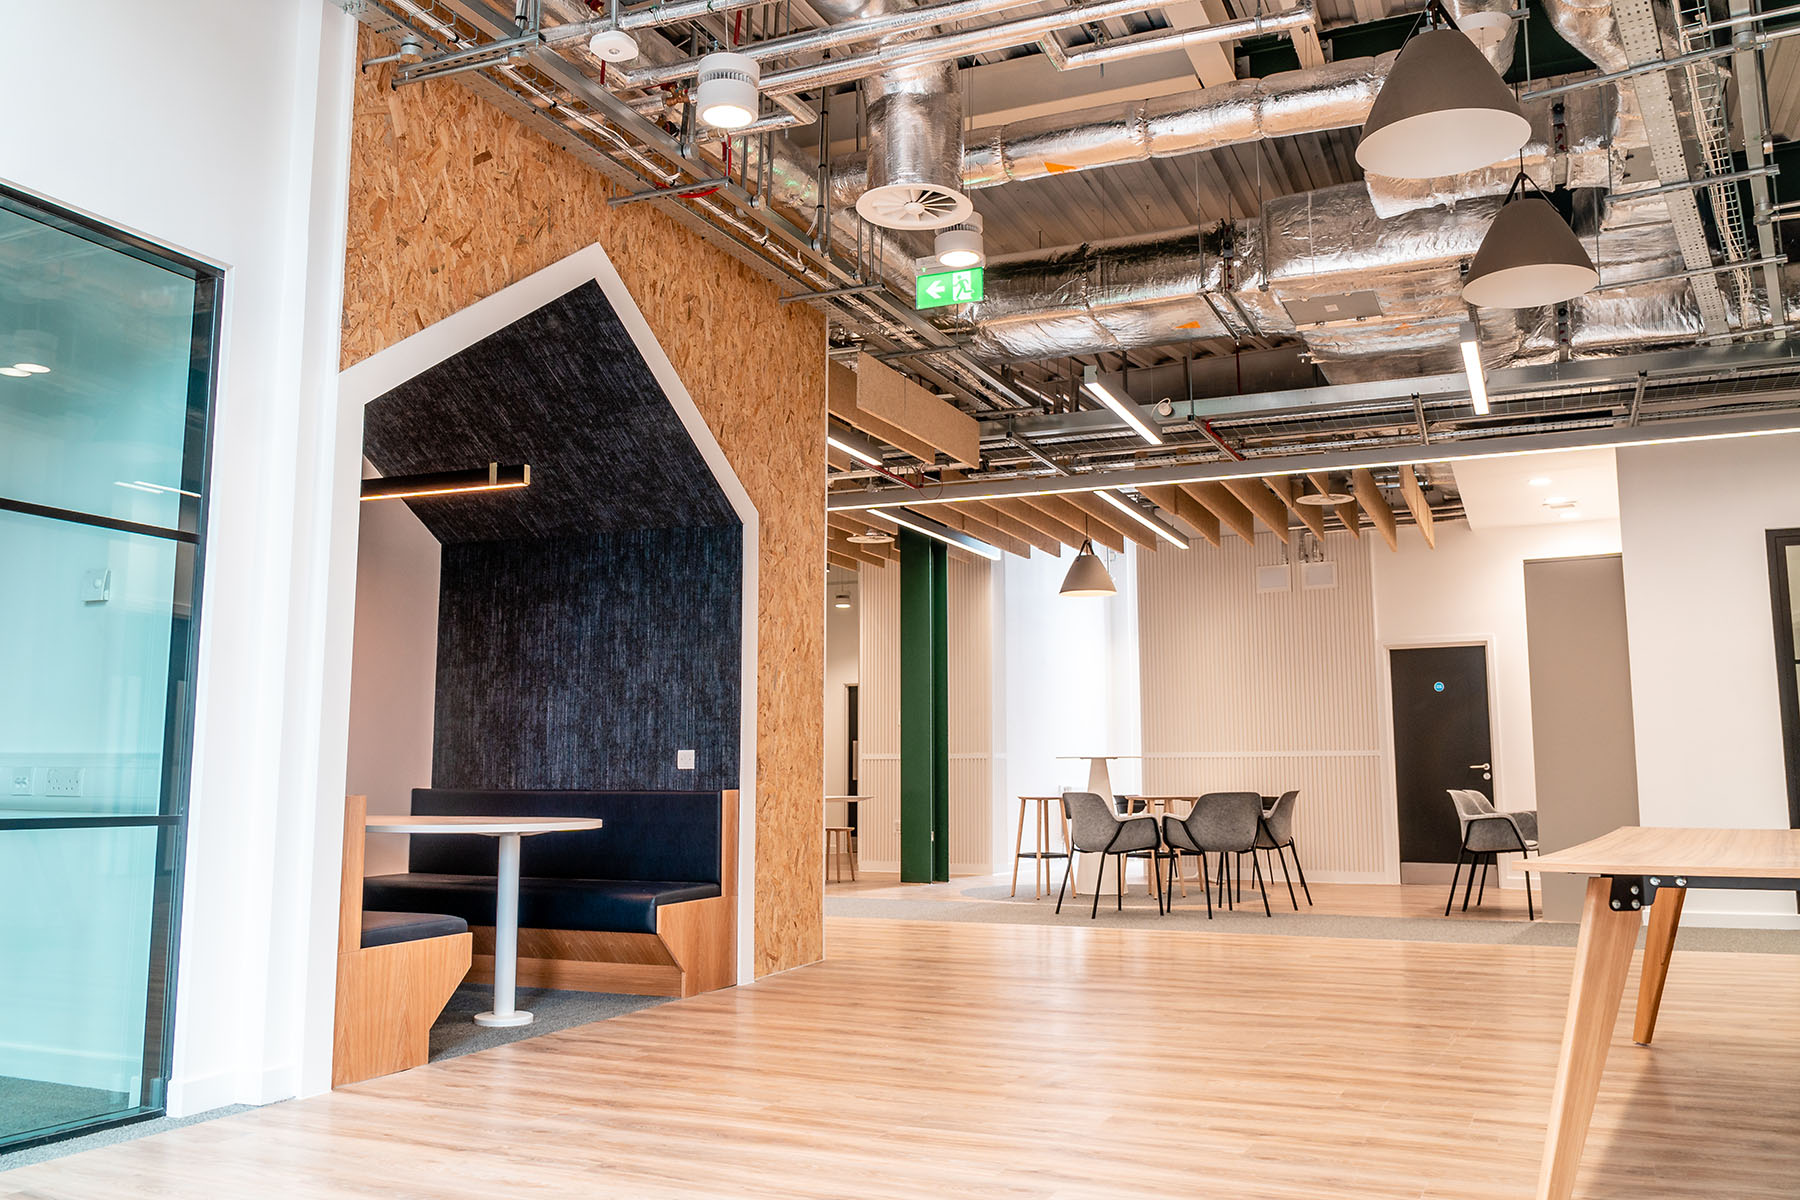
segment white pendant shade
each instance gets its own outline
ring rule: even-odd
[[[1505,204],[1491,225],[1471,265],[1462,293],[1465,301],[1477,307],[1515,309],[1556,304],[1592,290],[1599,276],[1582,244],[1554,207],[1539,195],[1524,195]]]
[[[1513,94],[1469,38],[1454,29],[1421,32],[1403,46],[1368,116],[1355,157],[1366,172],[1395,178],[1423,179],[1472,171],[1515,155],[1530,137],[1530,126]]]
[[[1090,542],[1084,542],[1060,589],[1059,595],[1078,597],[1102,597],[1116,594],[1116,588],[1104,565],[1094,552]]]

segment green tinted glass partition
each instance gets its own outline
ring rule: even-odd
[[[167,1078],[191,729],[208,433],[220,278],[215,270],[22,195],[0,188],[0,673],[0,980],[0,1150],[161,1111]]]

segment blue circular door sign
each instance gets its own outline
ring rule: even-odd
[[[1445,684],[1441,681],[1436,681],[1433,685],[1434,692],[1441,693],[1445,690]]]

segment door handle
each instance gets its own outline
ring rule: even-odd
[[[1470,764],[1468,768],[1478,770],[1491,770],[1491,763],[1485,763],[1478,764]]]

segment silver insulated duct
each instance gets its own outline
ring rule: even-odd
[[[959,187],[962,158],[962,107],[955,59],[940,62],[895,67],[863,81],[868,146],[867,187],[856,200],[857,213],[872,224],[888,229],[929,231],[957,224],[969,215],[973,205]],[[909,7],[903,0],[814,0],[812,7],[831,24],[897,12]],[[883,46],[923,36],[919,31],[897,33],[881,40]]]

